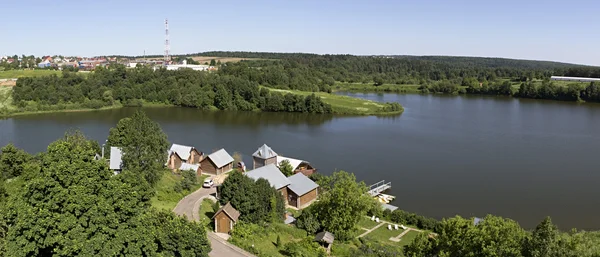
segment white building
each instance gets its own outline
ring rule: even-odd
[[[555,76],[551,76],[551,80],[562,81],[566,81],[585,82],[600,82],[600,78],[595,78],[577,77],[571,77]]]

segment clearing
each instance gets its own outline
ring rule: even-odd
[[[368,100],[346,96],[333,94],[322,92],[311,92],[292,90],[276,89],[264,87],[272,91],[279,92],[285,94],[290,93],[298,95],[307,96],[313,93],[321,98],[323,102],[330,104],[335,114],[365,115],[392,114],[399,114],[404,110],[388,112],[382,109],[390,104]]]
[[[220,61],[221,63],[234,62],[238,62],[244,60],[261,60],[257,58],[246,58],[226,57],[212,57],[200,56],[196,56],[194,57],[190,57],[195,61],[201,62],[199,63],[201,64],[210,63],[213,58],[216,61],[214,62]]]
[[[60,76],[62,72],[61,71],[53,70],[43,70],[39,69],[37,70],[16,70],[0,71],[0,79],[7,79],[25,77],[31,77],[46,76],[56,74],[54,75]]]
[[[9,109],[13,109],[17,108],[11,103],[13,103],[12,98],[12,87],[6,86],[0,86],[0,109],[6,108]]]
[[[195,191],[201,187],[204,180],[208,175],[197,176],[197,184],[193,186],[191,190],[184,190],[180,192],[175,192],[175,185],[180,182],[182,178],[179,174],[175,174],[169,170],[165,170],[163,175],[160,180],[155,187],[156,191],[156,195],[151,198],[151,205],[158,209],[162,209],[170,211],[173,210],[180,200],[190,193]]]

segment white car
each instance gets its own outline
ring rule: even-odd
[[[205,188],[209,188],[212,187],[214,183],[212,179],[210,178],[206,178],[203,184],[204,189]]]

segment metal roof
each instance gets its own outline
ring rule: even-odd
[[[226,202],[228,203],[220,209],[213,215],[213,219],[221,212],[225,212],[227,216],[229,216],[233,221],[237,221],[240,215],[239,211],[238,211],[234,208],[231,206],[230,202]]]
[[[265,144],[262,145],[262,146],[258,148],[258,149],[253,155],[254,157],[258,157],[264,159],[266,159],[277,156],[277,153],[273,151],[270,147]]]
[[[305,161],[292,158],[285,157],[281,156],[277,156],[276,161],[277,159],[277,165],[279,166],[280,163],[285,160],[289,161],[289,162],[293,169],[291,170],[295,170],[298,169],[299,165],[303,163],[309,163]]]
[[[220,168],[234,161],[233,157],[232,157],[223,149],[221,149],[207,156],[217,167],[218,168]]]
[[[551,76],[551,79],[554,80],[560,80],[577,81],[591,82],[594,81],[600,81],[600,78],[579,77],[574,77],[556,76]]]
[[[252,179],[257,180],[260,178],[266,179],[270,184],[273,187],[277,190],[286,186],[290,184],[290,180],[273,164],[271,164],[246,172],[245,174]]]
[[[199,168],[201,166],[196,164],[182,163],[179,169],[180,170],[190,170],[197,171]]]
[[[315,240],[320,242],[322,241],[327,243],[332,244],[334,240],[334,236],[332,233],[325,231],[319,233],[315,236]]]
[[[313,190],[319,186],[313,181],[301,173],[298,173],[294,175],[287,178],[290,182],[288,188],[297,195],[301,196]]]
[[[120,148],[118,147],[110,147],[110,155],[109,168],[112,170],[118,170],[122,169],[122,152]]]
[[[176,144],[173,144],[170,149],[169,152],[170,152],[169,155],[173,152],[177,153],[183,160],[188,160],[188,159],[193,148],[193,147]]]

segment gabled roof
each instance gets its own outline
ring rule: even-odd
[[[325,231],[318,233],[315,237],[315,241],[321,242],[325,242],[331,244],[332,244],[334,240],[334,236],[332,233]]]
[[[290,182],[290,185],[288,187],[291,191],[295,193],[296,195],[301,196],[319,187],[318,186],[314,181],[313,181],[307,177],[302,173],[298,173],[294,175],[287,178]]]
[[[226,202],[228,203],[220,209],[214,214],[212,218],[214,219],[219,213],[223,212],[232,219],[232,220],[237,222],[238,219],[240,215],[239,211],[238,211],[234,208],[231,206],[230,202]]]
[[[201,166],[196,164],[182,163],[179,169],[180,170],[190,170],[197,171],[200,167]]]
[[[232,157],[223,149],[221,149],[207,156],[218,168],[220,168],[234,161],[233,157]]]
[[[280,163],[285,160],[289,161],[289,162],[293,169],[294,170],[298,169],[299,165],[303,163],[308,163],[308,162],[301,160],[285,157],[281,156],[277,156],[276,160],[277,162],[278,167]]]
[[[277,153],[273,151],[270,147],[265,144],[264,143],[261,147],[260,146],[256,152],[254,152],[253,156],[256,157],[264,159],[266,159],[277,156]]]
[[[110,155],[109,168],[112,170],[118,170],[122,169],[122,152],[120,148],[118,147],[110,147]]]
[[[169,155],[174,152],[177,153],[178,156],[184,160],[186,160],[189,158],[190,154],[190,153],[194,147],[186,146],[177,144],[173,144],[170,149],[169,151]]]
[[[257,180],[260,178],[266,179],[270,184],[273,187],[277,190],[286,186],[290,185],[290,181],[274,164],[270,164],[247,172],[245,174],[252,179]]]

